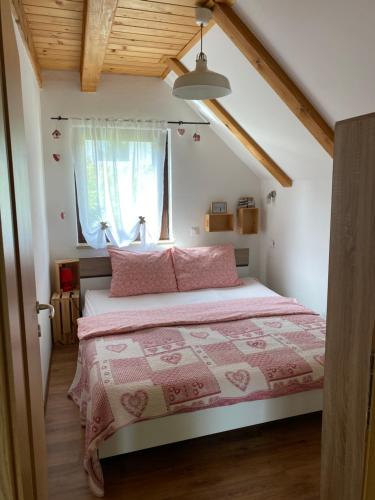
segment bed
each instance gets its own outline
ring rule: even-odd
[[[98,459],[143,449],[321,410],[323,374],[325,321],[293,300],[283,298],[253,278],[244,278],[243,287],[211,289],[116,298],[109,298],[107,290],[86,290],[83,315],[87,320],[81,343],[77,373],[70,392],[72,399],[80,406],[82,422],[86,427],[86,446],[85,467],[89,474],[90,487],[95,495],[103,496],[103,477]],[[84,377],[82,367],[86,364],[91,371],[90,380]],[[95,405],[100,411],[92,410]]]

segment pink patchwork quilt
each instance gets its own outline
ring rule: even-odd
[[[263,399],[278,397],[322,387],[325,339],[325,320],[292,299],[278,297],[255,298],[165,308],[153,311],[136,311],[105,314],[79,319],[80,345],[76,376],[68,393],[80,408],[82,423],[86,429],[84,466],[88,473],[90,486],[95,496],[104,496],[104,482],[97,451],[99,444],[120,428],[140,421],[168,415]]]

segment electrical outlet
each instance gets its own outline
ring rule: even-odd
[[[191,236],[198,236],[200,234],[200,230],[199,226],[192,226],[190,232]]]

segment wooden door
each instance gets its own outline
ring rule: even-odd
[[[369,500],[375,498],[374,485],[367,481],[375,475],[375,470],[366,475],[366,468],[375,468],[374,453],[375,442],[374,438],[375,426],[373,392],[373,357],[375,325],[375,113],[337,123],[335,137],[329,279],[327,326],[327,343],[324,396],[322,457],[322,477],[321,500]]]
[[[36,297],[27,167],[26,158],[19,61],[9,0],[1,0],[0,19],[1,24],[0,53],[1,78],[0,83],[0,283],[0,371],[1,432],[0,437],[0,497],[8,499],[47,500],[47,471],[41,369],[36,310]]]
[[[371,412],[369,422],[368,434],[367,439],[367,446],[366,467],[364,487],[364,500],[375,500],[375,384],[373,379],[372,381],[372,395]]]

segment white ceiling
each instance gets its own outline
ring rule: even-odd
[[[316,107],[332,127],[336,121],[352,116],[375,111],[375,59],[373,53],[375,45],[375,1],[371,0],[318,0],[311,2],[296,0],[238,0],[234,9],[246,23],[258,36]],[[242,126],[294,180],[331,176],[332,160],[268,85],[259,75],[219,27],[215,26],[204,38],[204,50],[208,56],[209,68],[225,74],[230,78],[233,94],[220,100],[222,104]],[[258,176],[267,177],[267,172],[251,156],[226,128],[216,123],[214,129],[232,149]],[[197,47],[188,53],[182,61],[189,69],[193,69]],[[175,74],[170,74],[166,82],[173,86]]]

